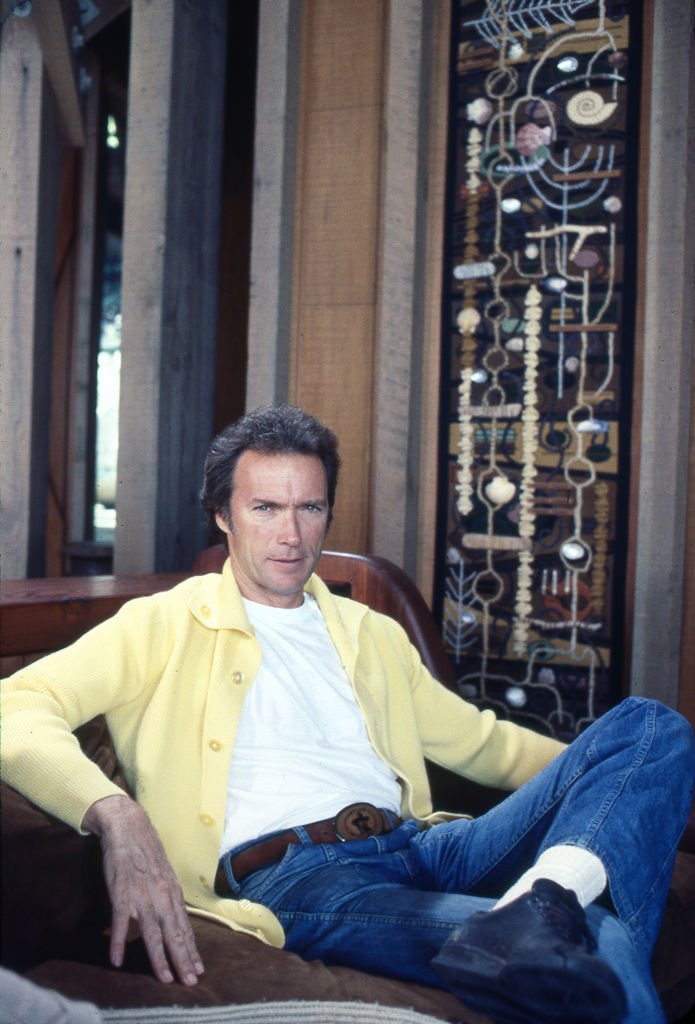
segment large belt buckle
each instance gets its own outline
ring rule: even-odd
[[[384,830],[384,817],[379,809],[368,803],[354,803],[343,808],[338,814],[335,820],[335,829],[338,839],[342,842],[358,839],[362,839],[381,834]]]

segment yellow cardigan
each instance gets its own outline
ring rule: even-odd
[[[90,631],[67,649],[51,654],[2,682],[2,764],[4,780],[47,811],[78,829],[91,803],[120,791],[81,751],[72,730],[103,711],[129,785],[157,829],[191,910],[281,946],[284,940],[282,927],[269,909],[254,903],[217,898],[213,889],[225,812],[228,770],[242,704],[260,664],[261,655],[228,561],[222,573],[190,578],[169,591],[129,602],[111,619]],[[402,782],[402,816],[434,820],[423,756],[468,777],[501,788],[515,789],[559,754],[562,744],[478,710],[433,680],[399,624],[359,603],[332,595],[315,575],[305,588],[316,598],[364,714],[373,746]]]

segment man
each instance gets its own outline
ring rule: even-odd
[[[184,904],[310,957],[431,984],[445,984],[471,1005],[503,1021],[662,1021],[647,962],[660,922],[677,843],[691,804],[694,757],[692,731],[681,717],[652,701],[627,700],[568,747],[480,711],[433,681],[396,623],[354,602],[334,597],[313,573],[330,523],[338,474],[337,442],[327,427],[294,407],[259,409],[224,431],[210,446],[201,501],[210,518],[226,535],[229,557],[222,574],[189,579],[169,592],[131,602],[78,642],[16,674],[3,687],[5,779],[45,809],[101,839],[105,873],[113,907],[111,959],[120,966],[129,921],[137,920],[157,978],[193,984],[203,970]],[[516,791],[492,812],[474,821],[432,813],[423,756],[476,780]],[[81,754],[71,730],[103,710],[135,800],[128,798]],[[602,894],[614,912],[592,905]]]

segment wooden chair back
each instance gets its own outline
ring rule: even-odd
[[[93,626],[112,615],[129,599],[168,589],[191,574],[144,574],[128,576],[86,576],[3,581],[0,597],[0,652],[5,662],[3,674],[41,655],[68,645]],[[402,570],[384,558],[328,551],[321,555],[318,573],[335,592],[350,597],[393,617],[403,626],[431,672],[447,685],[454,686],[452,669],[428,607],[414,584]],[[221,570],[226,554],[225,546],[219,545],[203,551],[193,566],[192,574]]]

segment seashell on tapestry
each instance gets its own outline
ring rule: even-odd
[[[468,103],[466,107],[466,115],[469,120],[480,125],[487,123],[492,115],[494,108],[492,102],[484,97],[480,97]]]
[[[608,120],[616,110],[618,105],[616,101],[606,101],[601,94],[593,90],[584,90],[573,95],[567,102],[566,111],[568,117],[573,123],[584,126],[597,126]]]
[[[516,708],[522,708],[527,702],[527,696],[525,690],[519,686],[509,686],[505,692],[505,699],[510,706]]]
[[[608,196],[603,202],[603,208],[610,213],[618,213],[622,208],[622,201],[618,196],[612,195],[614,196]]]
[[[457,325],[461,333],[472,333],[479,325],[481,318],[480,313],[473,307],[464,307],[457,316]]]
[[[484,488],[485,494],[494,505],[500,506],[512,500],[516,493],[516,488],[513,482],[503,475],[497,475]]]

